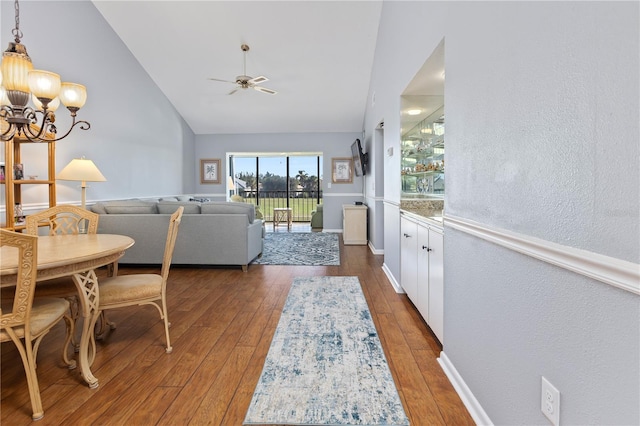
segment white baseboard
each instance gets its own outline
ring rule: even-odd
[[[446,355],[444,351],[442,351],[439,358],[437,359],[441,367],[461,399],[476,424],[481,426],[488,425],[486,426],[493,425],[491,420],[483,409],[480,404]]]
[[[400,284],[396,281],[391,272],[386,265],[386,264],[383,263],[382,269],[385,274],[396,292],[396,293],[403,294],[405,293],[404,289],[400,286]]]
[[[382,255],[384,254],[384,250],[383,249],[381,250],[375,248],[369,240],[368,244],[370,251],[375,255]]]

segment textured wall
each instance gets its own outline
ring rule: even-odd
[[[458,14],[446,39],[447,85],[447,157],[457,163],[447,174],[447,211],[466,218],[566,245],[634,262],[640,262],[639,147],[638,16],[637,5],[587,2],[550,4],[512,3],[488,8],[484,3],[463,6],[467,13]]]
[[[376,101],[368,106],[364,130],[370,133],[382,116],[385,120],[385,145],[399,151],[399,95],[441,39],[445,38],[447,149],[447,188],[444,212],[493,227],[637,263],[640,259],[639,200],[639,8],[637,2],[384,2],[370,94]],[[546,376],[561,392],[561,424],[640,424],[640,297],[445,227],[445,334],[444,350],[491,420],[497,424],[548,424],[540,409],[540,376]],[[389,243],[398,240],[393,204],[399,200],[399,157],[385,158],[385,264],[399,278],[398,258]]]

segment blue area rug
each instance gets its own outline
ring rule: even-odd
[[[313,233],[267,233],[265,237],[263,253],[262,257],[255,260],[253,264],[274,265],[307,265],[312,266],[335,265],[340,265],[339,239],[337,234],[331,233],[311,232]]]
[[[307,277],[294,279],[266,359],[265,364],[243,424],[253,425],[408,425],[409,423],[398,394],[365,299],[357,277]]]

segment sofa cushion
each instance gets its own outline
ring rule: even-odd
[[[200,214],[200,207],[199,203],[186,201],[159,201],[157,204],[158,212],[161,214],[172,214],[176,211],[179,206],[184,206],[184,214]]]
[[[126,201],[112,201],[103,203],[107,214],[154,214],[158,213],[156,203],[137,200],[130,200]]]
[[[255,219],[255,208],[253,204],[233,202],[214,202],[201,203],[200,210],[202,214],[246,214],[248,219],[249,223],[253,223]]]
[[[107,214],[104,203],[98,202],[91,206],[90,205],[90,210],[95,213],[100,214]]]

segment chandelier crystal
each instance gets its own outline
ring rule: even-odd
[[[14,40],[3,54],[0,69],[0,134],[1,140],[6,141],[18,136],[24,137],[33,142],[61,140],[70,134],[76,126],[83,130],[88,130],[91,124],[86,121],[76,119],[77,111],[85,105],[87,95],[85,86],[76,83],[62,82],[58,74],[43,70],[34,70],[31,59],[28,55],[25,46],[19,42],[23,36],[19,28],[19,2],[15,0],[15,27],[12,31]],[[66,106],[72,118],[72,123],[68,131],[58,138],[55,123],[55,111],[60,103]],[[31,98],[34,107],[27,105]],[[37,119],[40,114],[42,119]]]

